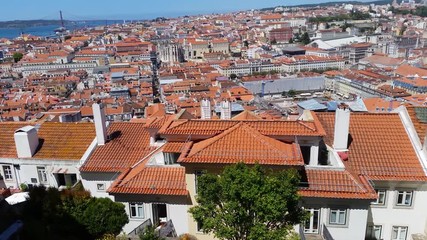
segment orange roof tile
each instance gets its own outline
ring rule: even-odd
[[[144,123],[118,122],[113,122],[108,128],[108,133],[111,139],[102,146],[97,146],[93,153],[80,169],[80,171],[87,172],[120,172],[130,167],[143,158],[156,148],[151,147],[149,142],[150,137]]]
[[[17,156],[15,143],[14,138],[14,132],[18,129],[31,124],[23,122],[16,123],[12,122],[4,122],[0,123],[0,157],[3,158],[16,158]]]
[[[38,131],[38,135],[40,142],[39,148],[32,158],[36,159],[67,160],[80,160],[83,155],[95,137],[94,125],[91,123],[66,123],[44,122]],[[0,157],[7,158],[17,158],[16,149],[14,139],[14,132],[19,128],[33,124],[25,123],[0,123],[0,140],[3,144],[0,144]]]
[[[185,180],[185,167],[157,167],[145,166],[141,164],[129,171],[123,173],[110,188],[108,192],[113,194],[116,193],[136,194],[151,195],[187,195],[188,193]]]
[[[337,198],[354,199],[376,199],[377,196],[374,190],[363,177],[358,178],[350,173],[346,170],[336,170],[314,169],[306,169],[307,183],[302,183],[308,185],[305,187],[301,187],[299,191],[300,194],[305,197]]]
[[[424,113],[427,111],[427,107],[415,106],[410,105],[406,107],[409,115],[418,135],[419,138],[421,142],[421,144],[424,144],[424,139],[426,135],[427,131],[427,122],[420,117],[427,117],[425,116],[420,116],[418,115]]]
[[[95,128],[93,123],[66,123],[46,122],[41,125],[41,127],[38,132],[39,139],[43,142],[40,149],[35,154],[32,158],[41,159],[64,160],[80,160],[84,153],[95,138]]]
[[[180,163],[213,163],[228,164],[242,162],[250,164],[257,163],[271,165],[302,165],[304,164],[298,144],[288,144],[263,135],[255,129],[245,123],[241,122],[229,129],[214,137],[194,144],[187,156],[179,159]]]
[[[351,113],[350,122],[350,128],[349,132],[352,138],[352,141],[349,148],[349,156],[348,160],[344,162],[348,169],[358,174],[362,174],[373,180],[410,181],[426,181],[427,178],[419,161],[409,138],[398,114]],[[325,143],[331,146],[333,141],[335,116],[333,113],[316,113],[325,128],[327,134],[325,138]]]
[[[181,153],[184,147],[185,143],[183,142],[168,142],[164,145],[163,150],[163,152],[177,153]]]
[[[245,110],[244,111],[240,113],[232,118],[234,120],[259,120],[262,119],[253,113],[253,112]]]
[[[315,115],[313,114],[314,121],[303,121],[281,120],[268,121],[262,120],[255,121],[251,120],[245,122],[252,127],[258,130],[261,134],[273,136],[279,135],[294,136],[325,136],[325,131]],[[159,132],[164,135],[196,135],[213,136],[236,125],[242,121],[235,120],[227,120],[223,121],[213,120],[175,120],[169,125],[165,131]]]

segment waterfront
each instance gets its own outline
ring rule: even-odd
[[[51,36],[55,36],[54,30],[61,26],[55,25],[47,25],[43,26],[35,26],[23,28],[0,28],[0,38],[7,38],[12,39],[18,37],[22,32],[25,34],[31,34],[31,35],[47,37]],[[94,21],[78,21],[68,22],[66,28],[71,31],[78,29],[85,28],[89,28],[98,26],[102,26],[116,23],[120,23],[123,21],[119,21],[109,20],[108,21],[102,20],[96,20]]]

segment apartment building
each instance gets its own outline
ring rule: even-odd
[[[196,204],[197,186],[197,177],[204,172],[218,173],[227,165],[242,161],[250,165],[257,162],[265,167],[276,170],[296,168],[302,176],[299,193],[302,197],[301,205],[311,214],[310,219],[303,224],[295,226],[295,230],[303,237],[327,236],[333,239],[365,239],[365,236],[381,239],[410,239],[414,236],[424,234],[427,221],[425,202],[427,198],[426,186],[426,175],[427,155],[425,151],[425,108],[418,109],[401,107],[396,113],[381,114],[367,113],[351,113],[344,104],[334,113],[318,113],[304,111],[297,120],[266,120],[246,112],[232,118],[230,113],[226,120],[195,119],[189,114],[169,115],[160,107],[143,123],[117,122],[106,124],[105,110],[101,104],[93,104],[95,124],[44,123],[38,130],[34,127],[15,124],[0,124],[5,131],[2,147],[1,173],[7,186],[16,188],[20,183],[44,184],[57,187],[71,184],[81,178],[84,187],[97,197],[108,197],[125,205],[130,220],[123,230],[130,236],[136,236],[147,224],[166,225],[170,236],[188,233],[195,235],[198,239],[214,239],[211,235],[204,234],[187,210]],[[201,106],[205,112],[204,117],[211,114],[210,104]],[[28,155],[21,155],[19,147],[23,147]],[[16,141],[27,141],[25,145],[11,140],[15,137]],[[224,107],[223,112],[232,110]]]

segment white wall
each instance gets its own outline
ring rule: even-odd
[[[411,184],[404,186],[389,187],[386,193],[386,202],[384,206],[379,206],[371,205],[368,218],[368,224],[377,225],[382,225],[382,239],[391,239],[392,229],[393,226],[408,226],[408,234],[407,239],[411,239],[410,235],[419,233],[423,234],[425,233],[427,218],[427,192],[425,187],[419,188],[412,188],[413,189],[418,189],[414,191],[412,206],[410,207],[404,207],[396,206],[397,194],[397,190],[406,190],[411,189]]]
[[[167,214],[167,220],[172,220],[172,222],[178,235],[189,232],[188,219],[188,205],[186,196],[165,196],[157,195],[153,196],[149,195],[137,195],[123,194],[119,194],[114,197],[117,202],[122,202],[125,206],[126,212],[130,217],[130,210],[129,203],[140,203],[144,205],[144,218],[138,219],[129,217],[129,223],[124,226],[123,231],[127,234],[134,230],[137,227],[148,219],[153,220],[153,214],[152,207],[153,203],[162,203],[166,204]]]
[[[368,216],[368,210],[369,202],[365,200],[355,200],[339,199],[317,198],[303,198],[302,204],[306,209],[311,208],[320,208],[320,226],[325,225],[335,240],[346,240],[350,239],[355,240],[365,240],[366,225]],[[345,225],[335,225],[329,224],[329,217],[331,208],[338,208],[347,210],[347,217]]]
[[[111,185],[114,180],[118,177],[120,173],[98,173],[86,172],[82,172],[81,175],[82,184],[86,190],[90,191],[91,195],[95,197],[107,197],[113,200],[114,202],[114,196],[110,195],[106,192]],[[104,184],[105,186],[105,190],[98,190],[97,185],[98,184]]]

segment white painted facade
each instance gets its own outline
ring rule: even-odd
[[[326,230],[322,227],[325,226],[335,240],[346,240],[350,239],[355,240],[363,240],[365,237],[366,224],[368,216],[368,201],[366,200],[331,199],[317,198],[303,198],[302,204],[308,212],[312,209],[319,210],[319,219],[317,232],[321,233]],[[336,223],[333,223],[333,218],[331,218],[331,212],[336,210],[345,211],[345,218],[340,224]],[[311,230],[313,234],[317,234],[315,228],[302,226],[308,236],[309,235]]]
[[[412,234],[426,234],[427,212],[427,183],[389,182],[375,182],[375,186],[377,190],[385,190],[385,197],[384,203],[372,204],[369,210],[367,226],[381,226],[381,239],[392,239],[393,227],[403,227],[407,228],[406,240],[412,239]],[[398,205],[398,192],[407,191],[412,192],[411,203],[406,206]]]
[[[20,188],[20,184],[33,185],[44,185],[58,188],[61,187],[71,186],[79,180],[81,179],[77,165],[78,161],[50,160],[24,159],[15,159],[0,159],[0,172],[3,177],[3,180],[7,188]],[[6,178],[8,169],[10,169],[12,174],[12,179]]]
[[[90,192],[92,196],[97,197],[106,197],[112,199],[114,202],[114,196],[108,194],[107,191],[108,189],[116,178],[121,174],[117,172],[110,173],[92,172],[82,172],[81,175],[82,185],[83,183],[84,188]]]

